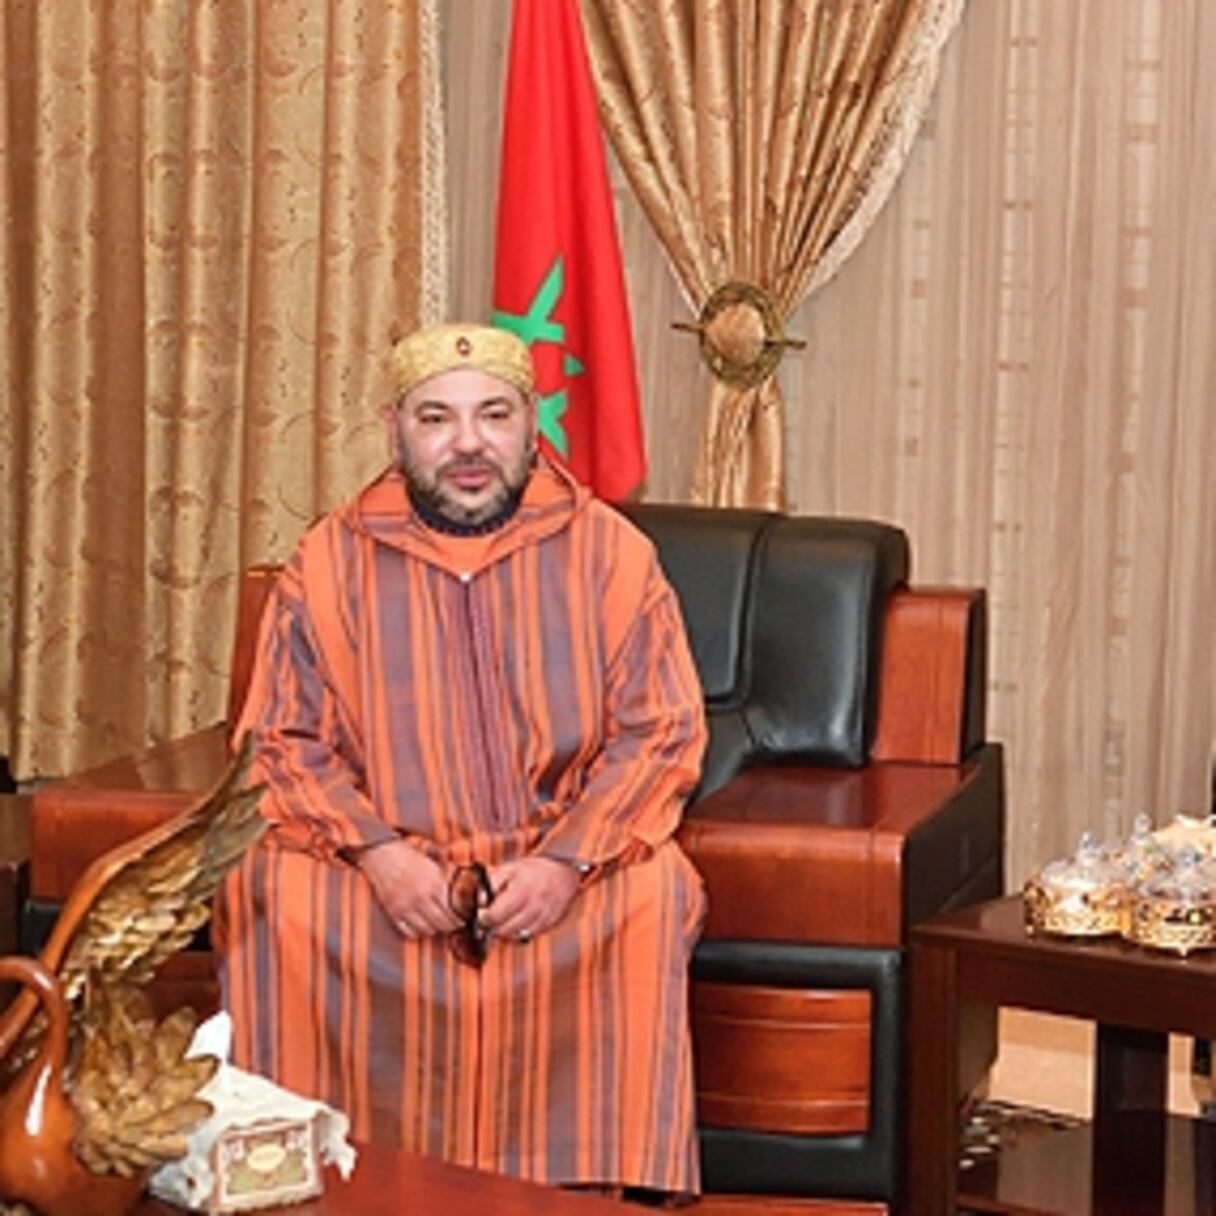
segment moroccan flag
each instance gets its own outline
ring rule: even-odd
[[[498,213],[493,322],[518,333],[531,347],[538,376],[539,430],[548,447],[601,497],[618,501],[640,485],[646,469],[630,324],[596,102],[576,0],[515,0],[506,91]]]

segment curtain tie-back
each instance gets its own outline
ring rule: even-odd
[[[715,377],[736,388],[754,387],[773,374],[787,347],[802,348],[806,342],[785,335],[781,316],[771,295],[759,285],[742,280],[731,280],[717,287],[709,296],[702,308],[697,323],[674,322],[673,328],[698,334],[702,359]]]

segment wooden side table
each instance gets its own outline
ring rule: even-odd
[[[1216,1210],[1212,1171],[1216,1164],[1211,1125],[1165,1118],[1167,1033],[1216,1036],[1216,956],[1198,955],[1183,959],[1112,940],[1080,942],[1029,936],[1023,928],[1021,898],[1014,896],[978,905],[928,921],[911,931],[906,1209],[910,1216],[952,1216],[956,1209],[1083,1216],[1087,1213],[1210,1213]],[[1097,1025],[1094,1120],[1086,1151],[1066,1133],[1037,1145],[1038,1167],[1024,1171],[1003,1165],[956,1174],[958,1121],[956,1097],[959,1019],[968,1004],[1017,1007],[1093,1020]],[[1047,1155],[1057,1149],[1067,1154],[1061,1170],[1048,1169]],[[1186,1163],[1170,1147],[1180,1135],[1188,1140]],[[1078,1177],[1083,1161],[1089,1163],[1089,1177]]]

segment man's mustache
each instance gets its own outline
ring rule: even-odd
[[[457,456],[443,463],[439,471],[443,473],[454,471],[488,471],[501,473],[501,467],[495,462],[479,456]]]

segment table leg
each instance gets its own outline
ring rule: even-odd
[[[1168,1035],[1100,1024],[1097,1029],[1093,1123],[1092,1190],[1094,1211],[1159,1210],[1164,1202]]]
[[[958,1019],[956,993],[956,959],[954,951],[945,947],[913,945],[909,953],[909,1002],[908,1037],[905,1048],[908,1065],[908,1082],[904,1172],[906,1213],[910,1216],[951,1216],[955,1205],[958,1133],[957,1125]]]
[[[1167,1093],[1166,1087],[1168,1038],[1165,1034],[1100,1024],[1097,1031],[1094,1114],[1095,1122],[1103,1113],[1130,1109],[1165,1110]]]

